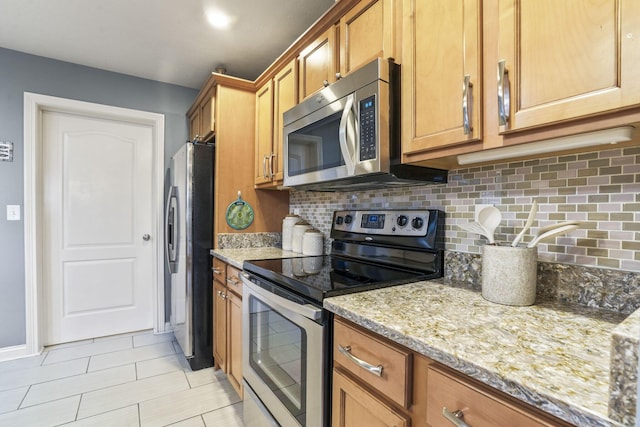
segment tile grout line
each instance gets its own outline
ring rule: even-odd
[[[27,391],[22,398],[17,408],[16,407],[16,411],[21,409],[21,407],[25,400],[30,390],[31,390],[32,385],[31,383],[28,387]],[[10,410],[9,412],[11,412]]]
[[[75,416],[74,421],[78,421],[79,410],[82,402],[83,396],[84,398],[84,393],[81,393],[80,396],[80,398],[78,402],[78,406],[77,407]]]

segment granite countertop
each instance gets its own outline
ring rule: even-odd
[[[242,269],[245,260],[270,259],[286,258],[291,257],[300,257],[302,254],[290,251],[286,251],[276,247],[259,247],[255,248],[245,248],[223,249],[213,249],[209,252],[214,256],[231,265],[237,268]]]
[[[411,284],[329,298],[324,301],[324,307],[337,314],[434,360],[444,364],[578,426],[620,426],[608,417],[608,407],[610,396],[610,367],[612,334],[619,325],[626,330],[638,330],[640,316],[633,315],[621,325],[627,315],[584,307],[571,306],[551,301],[527,307],[515,307],[496,304],[483,299],[480,292],[438,280]]]

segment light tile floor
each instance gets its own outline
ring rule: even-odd
[[[150,330],[135,333],[75,342],[47,348],[38,356],[0,363],[0,426],[32,427],[69,426],[73,427],[96,426],[126,427],[130,426],[223,427],[244,427],[242,420],[242,402],[221,371],[214,372],[212,368],[192,372],[180,353],[180,349],[172,334],[154,335]]]

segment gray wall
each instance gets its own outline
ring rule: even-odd
[[[0,326],[0,348],[24,344],[26,342],[24,300],[25,285],[24,270],[24,223],[22,214],[20,221],[6,221],[6,205],[13,204],[20,205],[23,211],[24,196],[23,191],[23,93],[28,92],[165,114],[165,168],[169,158],[188,137],[187,122],[185,113],[197,95],[197,90],[134,77],[35,56],[0,48],[0,141],[14,142],[14,162],[0,162]]]

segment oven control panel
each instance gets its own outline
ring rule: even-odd
[[[423,210],[388,210],[372,211],[374,210],[360,211],[355,210],[353,211],[336,211],[334,215],[334,221],[332,227],[335,230],[354,233],[364,234],[406,236],[425,236],[427,233],[427,225],[429,222],[429,211]]]

